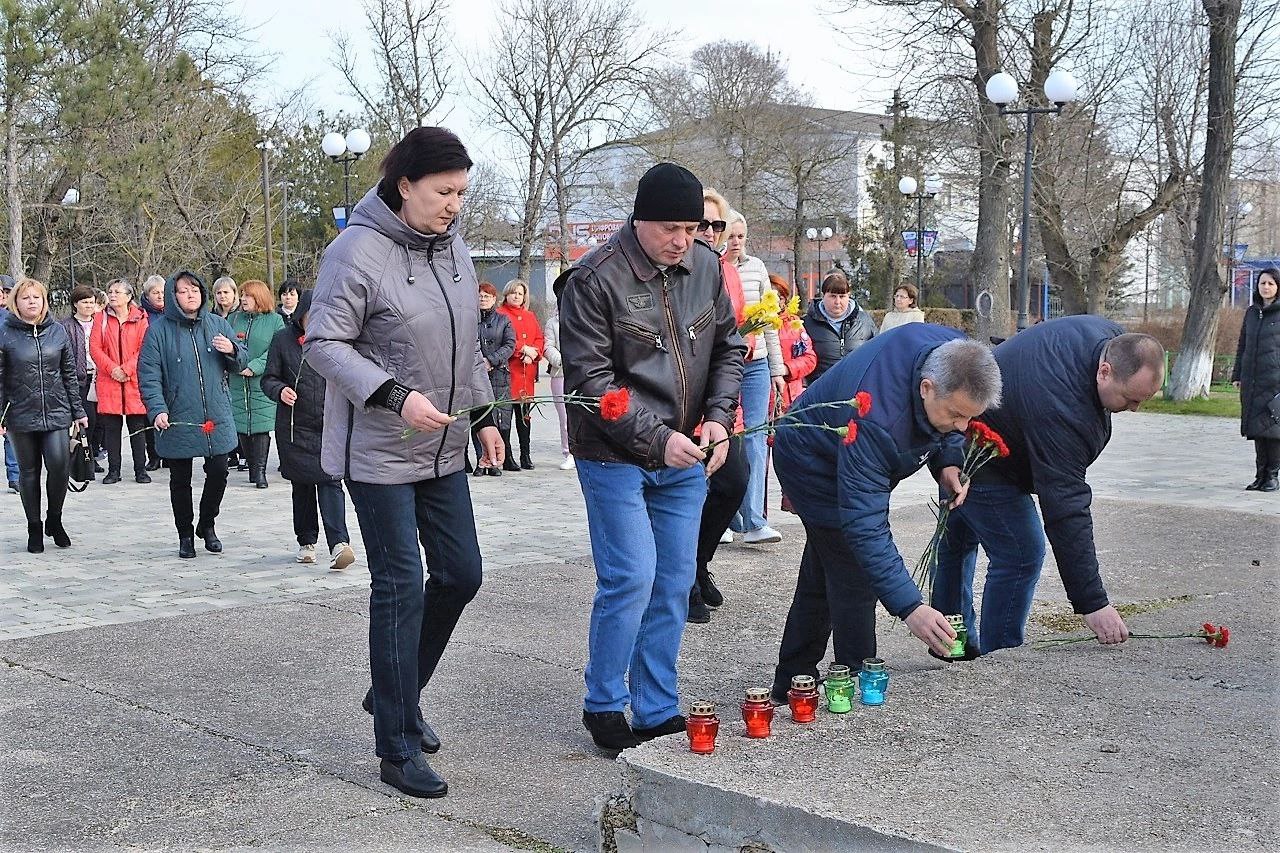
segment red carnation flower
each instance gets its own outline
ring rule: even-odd
[[[604,394],[599,400],[600,416],[607,421],[617,421],[628,413],[630,401],[629,392],[625,387]]]
[[[872,398],[868,391],[858,391],[855,396],[854,400],[859,417],[865,418],[869,413],[872,407]]]
[[[243,332],[236,332],[236,338],[242,341],[246,339],[246,334]]]
[[[1215,626],[1210,623],[1204,623],[1203,627],[1204,631],[1204,637],[1210,645],[1219,648],[1226,647],[1229,641],[1229,629],[1225,626]]]
[[[844,445],[850,445],[856,441],[858,428],[856,421],[850,420],[845,428],[842,443]]]
[[[297,339],[297,341],[300,346],[304,345],[305,341],[305,333],[304,335],[300,335]]]
[[[773,447],[775,443],[775,437],[773,433],[768,433],[766,441],[768,447]]]
[[[216,424],[211,420],[206,420],[201,427],[204,434],[211,435],[216,430]]]

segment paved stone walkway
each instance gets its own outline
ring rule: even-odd
[[[178,560],[167,490],[168,471],[156,472],[152,485],[93,483],[84,494],[70,496],[65,516],[74,544],[70,550],[56,549],[49,540],[45,554],[27,554],[19,498],[7,493],[10,523],[0,533],[0,551],[8,556],[0,580],[0,641],[80,628],[288,600],[342,588],[367,587],[368,578],[354,512],[348,507],[348,523],[360,560],[343,573],[328,572],[326,558],[313,567],[295,563],[289,485],[276,474],[273,460],[268,491],[249,486],[243,473],[233,472],[217,527],[227,551],[215,556],[200,549],[195,560]],[[1252,474],[1252,447],[1239,437],[1236,420],[1138,413],[1116,416],[1113,442],[1089,474],[1096,496],[1275,515],[1280,508],[1280,494],[1264,495],[1241,490]],[[559,471],[558,432],[552,411],[534,420],[534,471],[470,479],[487,573],[508,573],[530,565],[589,560],[584,509],[574,472]],[[926,501],[935,487],[923,472],[902,485],[893,497],[895,505]],[[783,531],[799,528],[793,516],[774,512],[774,524]],[[778,506],[776,481],[771,482],[770,506]]]

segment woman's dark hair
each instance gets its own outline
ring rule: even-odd
[[[85,285],[78,285],[70,291],[69,300],[72,305],[84,299],[96,299],[94,291],[92,287]]]
[[[301,289],[297,281],[293,279],[288,279],[283,283],[279,289],[278,293],[279,297],[288,292],[292,292],[297,294],[301,294]]]
[[[392,211],[400,211],[402,204],[402,197],[398,188],[399,181],[402,177],[414,182],[426,175],[471,168],[473,164],[463,144],[453,132],[441,127],[418,127],[411,131],[390,149],[380,164],[382,176],[377,186],[377,195]]]
[[[846,294],[850,292],[850,287],[847,279],[843,274],[836,272],[831,272],[823,279],[821,290],[823,294],[829,293]]]
[[[1260,296],[1260,291],[1261,277],[1264,275],[1270,275],[1273,281],[1280,287],[1280,269],[1273,267],[1268,267],[1259,271],[1255,281],[1254,292]]]

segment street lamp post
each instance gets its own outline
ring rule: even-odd
[[[288,196],[291,183],[288,179],[281,182],[282,196],[282,230],[283,244],[282,248],[283,276],[286,282],[289,278],[289,238],[288,225],[289,219]]]
[[[832,228],[828,227],[824,227],[821,229],[811,227],[805,230],[806,239],[817,244],[817,267],[818,287],[821,288],[822,270],[822,247],[823,241],[830,239],[834,233]],[[811,291],[808,298],[813,299],[813,294]]]
[[[1012,76],[1004,72],[998,72],[988,79],[985,89],[987,98],[998,106],[1001,115],[1025,115],[1026,119],[1023,183],[1023,199],[1020,237],[1021,243],[1019,277],[1017,330],[1021,331],[1028,326],[1029,304],[1028,261],[1030,222],[1030,199],[1032,191],[1032,138],[1035,116],[1041,114],[1060,114],[1064,106],[1077,98],[1078,84],[1069,72],[1058,70],[1048,75],[1043,87],[1044,95],[1055,106],[1049,107],[1030,106],[1018,109],[1008,107],[1018,98],[1018,83]]]
[[[926,178],[923,192],[917,192],[918,186],[917,182],[913,177],[907,176],[900,179],[898,186],[900,193],[908,199],[916,201],[917,205],[916,234],[916,287],[917,293],[923,295],[922,277],[923,269],[924,242],[923,233],[923,205],[926,199],[931,201],[942,189],[942,178],[934,173]]]
[[[1227,254],[1227,260],[1229,303],[1231,307],[1235,307],[1235,286],[1234,271],[1236,263],[1236,236],[1238,223],[1250,215],[1253,209],[1252,203],[1245,201],[1235,201],[1229,214],[1230,227],[1229,232],[1229,242]]]
[[[74,227],[68,227],[68,265],[69,277],[68,292],[75,287],[74,268]],[[75,186],[67,189],[60,203],[64,209],[78,204],[80,200],[79,191]]]
[[[256,146],[261,153],[262,190],[264,205],[264,245],[266,257],[267,285],[274,291],[274,269],[272,243],[272,233],[270,210],[270,172],[269,153],[274,150],[274,146],[270,139],[265,137],[257,142]]]
[[[344,136],[336,132],[328,132],[322,140],[322,151],[334,162],[343,166],[344,200],[342,219],[345,224],[350,214],[350,183],[351,165],[363,156],[370,148],[371,138],[368,132],[362,128],[354,128]]]

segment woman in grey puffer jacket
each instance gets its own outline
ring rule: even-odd
[[[62,524],[61,516],[67,490],[69,447],[68,430],[73,421],[85,430],[89,422],[80,397],[73,345],[65,329],[48,312],[47,289],[43,283],[30,279],[19,281],[9,295],[8,310],[0,327],[0,435],[9,432],[19,464],[19,488],[28,528],[28,552],[44,552],[43,536],[50,535],[58,547],[69,547],[71,542]],[[43,526],[40,519],[41,502],[40,479],[42,464],[47,470],[48,510]]]
[[[370,651],[372,686],[363,705],[374,717],[375,743],[383,781],[414,797],[444,797],[448,786],[422,757],[439,749],[440,741],[422,718],[419,702],[460,615],[481,584],[481,561],[464,462],[470,418],[450,415],[493,400],[488,373],[477,339],[478,284],[467,248],[457,234],[457,219],[472,162],[458,137],[443,128],[418,127],[393,146],[382,162],[382,179],[356,206],[348,226],[325,251],[315,288],[303,354],[328,382],[321,459],[326,472],[345,477],[360,525],[371,576]],[[479,464],[501,467],[504,452],[497,428],[485,423],[477,430],[485,453]],[[420,542],[425,546],[428,575],[425,592]]]

